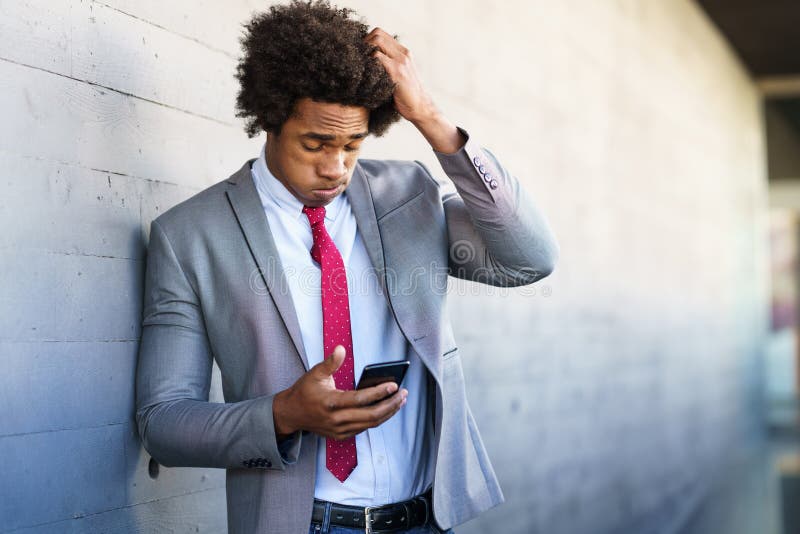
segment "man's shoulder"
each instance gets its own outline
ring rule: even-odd
[[[366,170],[377,173],[389,171],[412,171],[414,167],[419,165],[416,161],[404,160],[376,159],[369,159],[359,158],[358,163]]]
[[[380,179],[404,178],[413,180],[416,179],[432,179],[426,167],[420,161],[400,160],[374,159],[359,159],[358,163],[368,176],[368,178],[373,180]]]
[[[420,161],[360,159],[359,164],[365,175],[369,184],[371,192],[376,201],[385,196],[405,198],[410,198],[424,192],[436,193],[439,186],[438,182],[433,178],[427,168]]]
[[[248,160],[242,167],[230,176],[198,192],[173,206],[154,219],[161,228],[176,228],[197,226],[202,220],[203,224],[212,223],[215,216],[226,214],[229,209],[228,203],[225,193],[237,181],[249,177],[251,160]]]

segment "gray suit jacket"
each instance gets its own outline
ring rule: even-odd
[[[142,334],[137,373],[137,424],[145,448],[163,465],[226,468],[229,533],[306,533],[310,520],[314,489],[317,439],[300,434],[278,445],[272,418],[272,396],[292,385],[308,368],[298,321],[272,236],[251,176],[250,160],[237,173],[170,209],[152,222],[147,261]],[[436,461],[434,485],[434,516],[440,527],[451,528],[504,501],[465,397],[461,359],[445,308],[448,275],[503,287],[534,283],[551,272],[559,250],[548,225],[519,184],[490,153],[470,141],[454,155],[436,155],[457,190],[445,195],[424,166],[415,162],[360,160],[347,192],[364,243],[400,329],[428,371],[435,432],[432,441]],[[225,403],[208,403],[212,361],[220,367]]]

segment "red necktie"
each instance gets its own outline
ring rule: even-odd
[[[312,258],[321,266],[321,291],[322,301],[324,358],[329,357],[337,345],[342,345],[346,351],[346,356],[342,365],[333,375],[336,388],[340,390],[354,390],[354,364],[346,273],[341,255],[324,226],[325,208],[304,206],[303,210],[310,222],[314,241],[311,251]],[[357,465],[355,436],[341,441],[326,438],[326,465],[329,471],[343,483]]]

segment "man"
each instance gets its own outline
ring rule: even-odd
[[[238,75],[242,87],[237,103],[250,135],[268,132],[263,153],[228,178],[167,211],[152,222],[147,266],[143,328],[137,379],[137,420],[144,445],[157,461],[167,466],[203,466],[226,468],[229,533],[365,532],[426,532],[450,529],[504,500],[466,402],[460,358],[445,310],[447,274],[503,287],[532,283],[551,273],[558,249],[548,226],[519,184],[495,159],[440,113],[421,84],[409,52],[390,35],[352,20],[351,13],[318,1],[274,7],[248,23]],[[400,117],[412,123],[431,145],[457,192],[445,193],[420,163],[357,160],[360,148],[368,134],[380,135]],[[410,366],[401,387],[391,382],[359,390],[353,389],[364,365],[406,359]],[[225,404],[207,402],[213,360],[220,366]]]

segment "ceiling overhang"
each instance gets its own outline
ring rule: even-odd
[[[752,76],[765,99],[765,116],[767,140],[769,177],[771,181],[787,180],[796,181],[800,180],[800,147],[800,0],[696,0],[728,41]]]

